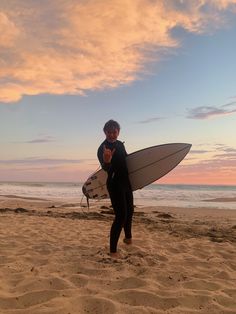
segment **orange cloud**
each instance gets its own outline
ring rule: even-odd
[[[7,47],[11,47],[19,34],[19,32],[15,24],[9,19],[7,15],[2,12],[0,12],[0,31],[1,29],[0,36],[0,45],[2,48]]]
[[[147,72],[146,66],[151,60],[159,61],[166,50],[175,48],[179,46],[178,39],[174,38],[171,31],[178,26],[190,32],[198,33],[220,25],[223,20],[220,11],[235,8],[236,0],[203,0],[199,1],[175,0],[162,1],[142,0],[133,1],[127,0],[108,0],[84,1],[70,0],[66,1],[58,0],[52,0],[43,6],[38,2],[30,0],[26,3],[22,1],[12,0],[0,5],[0,51],[1,55],[0,64],[1,68],[0,77],[0,102],[14,102],[20,100],[23,95],[37,95],[42,93],[57,94],[83,94],[88,90],[114,88],[120,85],[129,83],[137,79],[140,74]]]

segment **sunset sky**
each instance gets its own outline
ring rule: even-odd
[[[124,141],[128,153],[150,146],[177,142],[192,143],[192,149],[184,161],[174,170],[157,182],[162,183],[211,184],[236,185],[236,4],[236,0],[85,0],[54,0],[46,1],[24,0],[2,0],[0,7],[0,181],[83,181],[99,166],[96,155],[97,149],[104,137],[102,129],[105,122],[110,119],[116,119],[121,125],[120,139]]]

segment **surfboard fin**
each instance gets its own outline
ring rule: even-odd
[[[90,197],[86,196],[87,204],[88,210],[89,208],[89,198]]]

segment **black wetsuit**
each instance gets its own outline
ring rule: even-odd
[[[102,167],[108,174],[107,183],[107,187],[115,214],[115,218],[112,225],[110,233],[110,252],[114,253],[117,249],[117,245],[122,228],[124,226],[125,238],[130,239],[132,238],[131,229],[132,225],[133,207],[133,195],[128,175],[128,172],[126,162],[126,158],[127,154],[123,142],[116,140],[113,144],[105,140],[98,149],[97,155],[99,160]],[[115,148],[111,163],[108,164],[104,163],[103,158],[104,144],[107,149],[113,150]]]

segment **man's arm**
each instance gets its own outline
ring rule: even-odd
[[[98,150],[97,155],[99,161],[101,165],[102,169],[106,170],[104,171],[109,171],[109,170],[111,166],[111,161],[113,154],[115,150],[114,148],[111,152],[111,150],[106,148],[105,145],[101,145]]]

